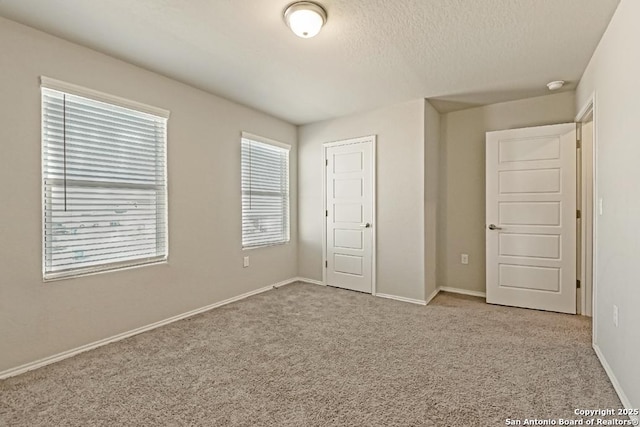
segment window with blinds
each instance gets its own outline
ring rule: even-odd
[[[168,112],[158,115],[128,107],[125,102],[111,103],[108,95],[102,97],[87,89],[88,96],[83,96],[82,88],[43,78],[42,93],[42,161],[43,185],[43,271],[45,280],[167,260],[166,132]]]
[[[242,230],[242,248],[248,248],[286,243],[289,239],[289,146],[250,134],[243,133],[241,144]]]

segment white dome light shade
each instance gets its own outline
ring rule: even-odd
[[[316,36],[326,22],[327,17],[326,12],[320,5],[310,2],[298,2],[290,5],[285,11],[284,15],[285,21],[294,34],[303,38],[310,38]]]
[[[548,83],[547,86],[550,91],[554,91],[559,89],[563,87],[566,81],[560,80],[557,81],[553,81]]]

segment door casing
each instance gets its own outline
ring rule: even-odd
[[[587,100],[576,116],[575,121],[580,125],[586,122],[591,118],[593,130],[592,131],[592,160],[591,167],[587,174],[591,173],[591,197],[592,203],[588,204],[583,200],[581,209],[585,210],[590,210],[592,220],[590,226],[591,236],[591,274],[586,274],[585,268],[585,263],[582,264],[582,270],[580,273],[582,284],[580,291],[582,305],[581,310],[581,314],[586,315],[590,314],[584,312],[586,298],[588,294],[587,289],[591,288],[591,306],[592,328],[592,343],[597,344],[596,334],[597,296],[597,268],[598,250],[597,241],[598,229],[597,225],[599,214],[597,207],[598,203],[598,150],[597,127],[597,114],[596,93],[594,92]],[[583,161],[582,168],[586,167]]]

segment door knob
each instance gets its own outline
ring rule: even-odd
[[[502,230],[502,227],[499,227],[494,224],[491,224],[487,227],[491,230]]]
[[[371,226],[371,224],[369,223],[365,223],[367,224],[361,224],[360,226],[364,228],[370,228]]]

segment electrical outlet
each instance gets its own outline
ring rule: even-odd
[[[243,262],[243,266],[244,268],[249,267],[250,263],[249,262],[249,256],[245,256]]]
[[[616,327],[618,327],[619,313],[617,305],[614,305],[613,308],[613,322]]]
[[[464,254],[461,254],[461,263],[465,265],[469,264],[469,256],[470,255],[462,253]]]

